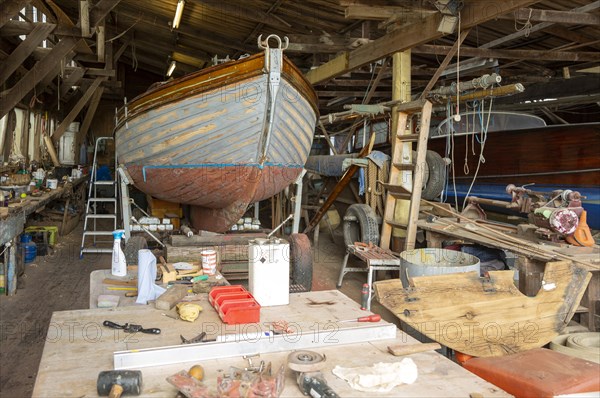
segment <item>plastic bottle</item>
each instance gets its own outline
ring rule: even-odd
[[[37,246],[32,240],[32,235],[25,233],[21,235],[20,242],[21,249],[24,250],[24,263],[30,263],[36,260],[37,252]]]
[[[124,234],[124,230],[115,230],[113,232],[114,242],[112,256],[112,275],[122,277],[127,275],[127,268],[126,263],[125,256],[121,248],[121,240]]]

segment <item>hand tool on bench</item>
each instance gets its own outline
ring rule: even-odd
[[[99,396],[109,396],[109,398],[118,398],[122,395],[140,395],[142,386],[142,375],[141,371],[129,370],[112,370],[110,371],[103,371],[99,373],[97,381],[97,392]]]
[[[381,316],[378,314],[372,314],[374,315],[365,316],[357,318],[347,320],[343,320],[337,321],[338,323],[353,322],[377,322],[381,321]]]
[[[297,379],[298,386],[303,395],[308,395],[313,397],[328,398],[338,398],[339,396],[328,386],[321,370],[325,367],[325,356],[313,351],[300,350],[293,352],[288,355],[288,367],[292,370],[298,372]]]
[[[124,325],[120,325],[111,321],[105,320],[103,323],[104,326],[115,329],[121,329],[128,333],[136,333],[138,332],[148,334],[160,334],[161,330],[158,328],[143,328],[141,325],[126,323]]]
[[[395,356],[400,356],[429,351],[437,350],[442,348],[440,344],[436,343],[424,343],[420,344],[414,344],[402,345],[388,346],[388,351]]]

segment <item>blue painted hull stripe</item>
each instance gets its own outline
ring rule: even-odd
[[[153,165],[143,166],[142,170],[144,183],[147,181],[146,174],[146,169],[179,169],[202,168],[215,168],[238,167],[248,167],[257,168],[261,170],[266,166],[269,167],[275,167],[293,169],[303,168],[303,166],[298,164],[292,164],[279,163],[265,162],[264,164],[254,163],[243,164],[229,163],[224,163],[220,164],[216,163],[210,164],[195,164],[173,165]]]

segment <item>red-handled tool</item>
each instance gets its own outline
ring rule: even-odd
[[[349,322],[378,322],[381,320],[381,316],[378,314],[372,314],[374,315],[367,316],[346,320],[337,321],[340,323]]]

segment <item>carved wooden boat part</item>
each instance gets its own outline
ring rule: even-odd
[[[591,273],[567,261],[547,263],[542,287],[534,298],[525,296],[514,286],[513,271],[491,271],[488,278],[482,278],[475,272],[412,278],[415,287],[404,289],[399,279],[375,282],[375,291],[379,302],[414,329],[445,346],[468,355],[480,357],[501,356],[543,346],[559,334],[571,319],[591,278]]]

